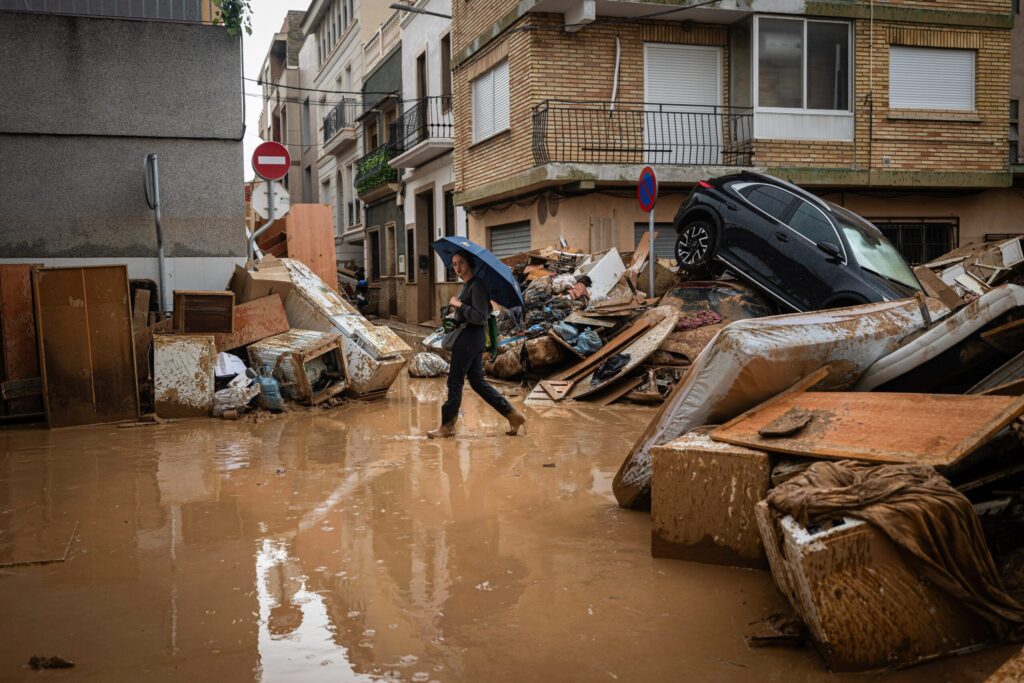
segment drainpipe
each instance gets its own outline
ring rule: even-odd
[[[255,247],[257,238],[271,227],[275,221],[274,190],[274,181],[267,180],[268,206],[268,222],[252,233],[249,238],[247,244],[247,251],[249,263],[255,260]]]
[[[151,153],[146,156],[144,164],[144,184],[146,200],[151,209],[155,211],[155,224],[157,237],[159,280],[158,294],[160,313],[164,314],[168,312],[166,304],[167,299],[165,295],[166,276],[165,257],[161,219],[157,154]]]

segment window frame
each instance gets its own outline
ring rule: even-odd
[[[511,91],[510,87],[511,79],[509,59],[505,58],[499,61],[489,69],[470,81],[472,128],[472,144],[483,142],[511,129]],[[505,109],[508,117],[503,126],[499,127],[495,117],[496,105],[495,89],[493,84],[496,73],[503,65],[505,69],[505,75],[508,82],[506,89],[508,96],[508,103]],[[480,130],[478,126],[480,118],[480,113],[478,109],[479,101],[477,94],[477,84],[486,78],[491,78],[490,95],[492,126],[491,130]]]
[[[789,114],[797,113],[812,115],[845,116],[854,117],[855,39],[852,21],[813,18],[771,14],[759,14],[754,16],[753,29],[751,33],[751,100],[755,112]],[[761,106],[759,102],[760,98],[760,71],[759,67],[761,19],[797,21],[802,22],[801,89],[801,101],[803,106],[798,108]],[[846,26],[848,47],[847,54],[847,99],[848,105],[846,109],[810,109],[806,107],[807,99],[807,24],[812,23],[822,23],[841,24]]]

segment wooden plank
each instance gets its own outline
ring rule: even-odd
[[[272,336],[289,331],[290,327],[280,296],[275,294],[234,306],[234,332],[230,334],[216,334],[215,339],[217,351],[221,352],[239,348]]]
[[[0,381],[0,399],[7,401],[26,397],[37,396],[41,397],[42,393],[42,383],[40,377],[21,379]]]
[[[548,378],[552,380],[566,380],[581,376],[598,363],[611,356],[624,346],[641,335],[654,324],[650,319],[636,321],[616,336],[606,342],[602,348],[581,362],[559,373]]]
[[[32,271],[40,266],[30,264],[0,265],[0,380],[26,380],[39,377],[40,373],[38,345],[36,335],[36,318],[33,298]],[[41,396],[13,398],[0,404],[0,414],[16,415],[42,412],[43,402]]]
[[[613,385],[599,394],[592,395],[590,399],[602,406],[607,406],[618,400],[643,383],[646,377],[632,377],[621,381],[617,385]]]
[[[1024,377],[998,386],[993,387],[977,393],[981,395],[1019,396],[1024,395]]]
[[[922,265],[913,269],[915,274],[929,296],[935,297],[941,300],[951,311],[956,309],[963,305],[963,301],[950,286],[946,285],[929,267]]]
[[[577,311],[575,311],[565,318],[565,322],[576,325],[585,326],[591,326],[605,328],[613,328],[619,323],[605,319],[587,316]]]
[[[1024,351],[1022,351],[988,375],[968,390],[966,394],[984,394],[995,393],[991,390],[1015,383],[1024,378]]]
[[[84,275],[80,268],[63,268],[36,270],[34,282],[36,294],[37,326],[46,411],[50,428],[94,423],[96,419],[93,391],[90,343],[86,310]]]
[[[555,342],[567,350],[578,358],[582,359],[586,357],[556,333],[553,329],[549,329],[548,334]]]
[[[550,397],[553,401],[560,401],[568,394],[575,382],[568,381],[546,380],[542,380],[539,385]]]
[[[113,422],[123,420],[137,420],[139,416],[139,404],[134,347],[131,322],[131,308],[127,270],[122,266],[83,268],[87,312],[88,316],[96,418],[97,422]]]
[[[1024,350],[1024,318],[1005,324],[982,333],[981,339],[1003,353],[1016,355]]]
[[[323,204],[294,204],[286,217],[287,251],[288,257],[303,262],[330,287],[337,293],[338,289],[333,224],[330,207]]]
[[[151,293],[148,289],[140,288],[135,291],[135,298],[133,308],[133,315],[132,322],[135,329],[143,328],[148,326],[147,324],[150,305]]]
[[[915,463],[943,467],[952,465],[984,443],[1024,412],[1024,397],[975,396],[920,394],[792,391],[776,397],[715,430],[711,435],[715,440],[753,448],[809,457],[840,459],[847,458],[880,463]],[[795,411],[803,411],[813,416],[807,426],[790,436],[775,438],[762,436],[759,432],[765,427]]]

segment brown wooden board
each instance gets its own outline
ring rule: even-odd
[[[547,379],[560,380],[576,379],[584,375],[592,368],[596,366],[638,337],[653,326],[654,322],[649,319],[636,321],[606,343],[596,352],[579,363]]]
[[[55,427],[138,419],[139,411],[131,322],[131,310],[126,266],[96,266],[92,267],[42,269],[35,272],[37,326],[45,400],[49,425]]]
[[[280,296],[275,294],[234,306],[234,333],[215,335],[217,351],[221,352],[239,348],[266,338],[289,331],[290,327]]]
[[[32,271],[40,266],[28,264],[0,265],[0,381],[30,380],[40,376],[35,310],[33,300]],[[40,413],[43,409],[43,401],[40,395],[0,400],[0,415],[23,415]]]
[[[297,204],[292,206],[286,218],[287,256],[305,264],[333,290],[338,291],[333,223],[330,206],[322,204]]]
[[[756,407],[715,430],[711,435],[714,440],[765,450],[802,456],[835,459],[852,459],[884,463],[916,463],[942,467],[952,465],[984,443],[1024,411],[1024,398],[1018,397],[915,394],[793,391],[779,396]],[[814,417],[804,428],[787,437],[764,437],[758,431],[789,413],[798,410],[808,412]]]
[[[173,318],[175,332],[187,334],[231,334],[233,330],[233,312],[235,297],[232,291],[183,291],[179,290],[174,292],[174,307]]]

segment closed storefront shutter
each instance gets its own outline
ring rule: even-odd
[[[655,231],[657,234],[655,241],[655,254],[656,258],[674,259],[674,248],[677,235],[672,223],[655,223]],[[634,228],[635,239],[634,244],[639,245],[643,235],[647,233],[649,226],[647,222],[641,223],[637,222]]]
[[[529,221],[525,221],[504,225],[494,226],[489,229],[489,249],[496,257],[501,258],[530,250],[531,246],[531,225]]]

